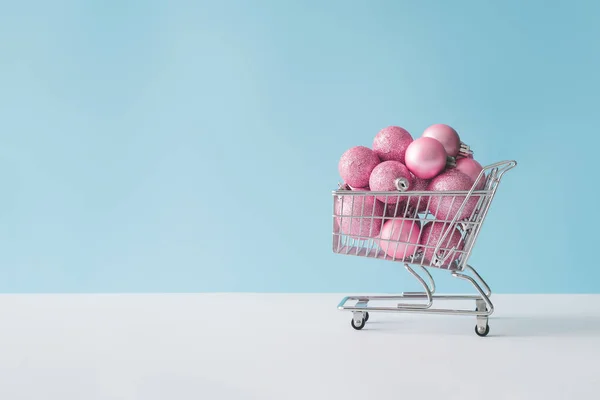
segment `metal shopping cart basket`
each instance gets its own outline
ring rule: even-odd
[[[368,296],[345,296],[338,306],[339,310],[353,311],[351,326],[358,331],[363,328],[369,319],[369,312],[405,312],[476,316],[475,333],[480,336],[486,336],[489,332],[488,318],[494,311],[490,288],[475,269],[468,261],[502,177],[509,170],[516,166],[516,161],[505,161],[485,166],[469,191],[404,191],[401,182],[396,182],[397,192],[376,192],[352,190],[346,185],[340,185],[339,189],[333,192],[334,205],[333,224],[333,249],[334,253],[401,262],[409,273],[414,276],[423,288],[423,292],[405,292],[398,295]],[[477,290],[477,295],[436,295],[434,279],[426,268],[446,269],[453,277],[469,282]],[[476,301],[474,309],[453,309],[434,307],[436,300]],[[393,302],[402,301],[393,305],[372,305],[376,303]]]

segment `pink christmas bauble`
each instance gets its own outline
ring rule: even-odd
[[[340,175],[345,182],[352,187],[364,187],[369,185],[369,178],[373,170],[381,161],[374,151],[364,146],[355,146],[346,151],[341,157],[338,164],[338,168]]]
[[[420,224],[415,221],[400,219],[391,219],[384,223],[377,241],[379,246],[387,255],[396,259],[405,259],[415,254],[419,246]]]
[[[432,179],[428,187],[428,191],[436,191],[440,192],[449,191],[469,191],[474,183],[470,177],[455,168],[452,168]],[[459,195],[453,196],[450,195],[446,196],[431,196],[429,211],[439,220],[451,221],[456,215],[466,197]],[[476,206],[479,199],[477,195],[472,195],[468,200],[458,218],[460,220],[470,217]]]
[[[456,250],[463,250],[464,244],[461,233],[456,226],[452,227],[450,232],[446,233],[451,224],[438,222],[430,222],[423,227],[420,242],[421,245],[426,246],[432,246],[423,248],[424,252],[423,255],[425,263],[429,264],[431,261],[435,261],[433,255],[436,247],[443,236],[446,235],[435,258],[440,261],[444,259],[444,257],[449,256],[445,261],[437,266],[447,266],[449,265],[460,257],[460,253],[453,252],[451,256],[449,253],[452,248],[456,248]]]
[[[406,165],[410,171],[417,177],[423,179],[430,179],[434,177],[444,170],[447,160],[447,154],[443,146],[438,140],[427,137],[422,137],[413,141],[408,147],[405,154]]]
[[[393,204],[388,204],[384,215],[388,218],[417,218],[417,213],[415,209],[406,206],[406,198],[401,198],[400,202]]]
[[[387,204],[385,211],[385,216],[389,218],[403,217],[406,211],[407,211],[405,205],[401,204],[404,202],[399,202],[401,203]]]
[[[409,171],[405,165],[398,161],[384,161],[375,167],[370,175],[369,184],[371,191],[397,191],[396,182],[398,179],[406,185],[406,189],[410,189],[412,186],[412,177]],[[392,205],[398,201],[399,197],[394,195],[388,196],[378,196],[377,199]]]
[[[389,126],[378,132],[374,139],[372,148],[382,161],[390,161],[388,160],[398,161],[404,163],[405,161],[405,153],[407,148],[413,139],[409,132],[403,128],[396,126]]]
[[[461,158],[456,161],[456,169],[464,173],[468,176],[475,182],[477,179],[479,174],[483,169],[481,165],[475,160],[471,158]],[[482,176],[477,185],[477,190],[483,189],[485,185],[485,176],[486,175]]]
[[[401,197],[400,203],[397,208],[393,205],[388,205],[385,215],[391,218],[400,217],[413,217],[417,213],[421,213],[427,211],[428,197],[421,195],[421,197],[415,195],[411,196],[403,195]],[[411,188],[404,193],[408,194],[414,191],[427,191],[428,185],[430,181],[416,177],[411,173],[413,184]],[[406,207],[407,201],[409,208]]]
[[[428,200],[428,196],[422,196],[420,197],[415,195],[407,198],[408,199],[409,207],[416,210],[419,213],[425,212],[427,210]],[[427,191],[430,180],[419,178],[413,175],[414,179],[412,188],[408,191],[415,191],[419,192],[423,191]]]
[[[460,138],[457,132],[451,127],[447,125],[443,124],[435,124],[430,126],[423,132],[422,137],[428,137],[433,138],[439,141],[443,146],[448,156],[455,157],[458,155],[460,148],[461,143]]]
[[[376,200],[374,196],[364,195],[347,195],[335,198],[335,208],[336,222],[342,234],[350,236],[357,239],[363,239],[375,237],[380,233],[383,221],[384,209],[384,204]]]

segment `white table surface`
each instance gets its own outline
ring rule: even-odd
[[[598,399],[600,392],[600,295],[493,296],[496,311],[490,320],[491,334],[483,339],[474,334],[475,317],[402,314],[374,314],[363,331],[355,331],[350,326],[351,313],[336,310],[342,295],[214,294],[156,294],[150,295],[0,295],[0,400],[31,399],[89,400],[96,399],[240,400],[257,399],[462,399]]]

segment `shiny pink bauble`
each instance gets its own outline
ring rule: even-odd
[[[423,227],[420,242],[421,245],[426,246],[433,246],[431,247],[423,248],[424,252],[424,261],[429,264],[434,258],[434,251],[440,240],[445,235],[446,235],[437,254],[438,259],[443,259],[454,246],[458,251],[463,250],[464,244],[461,233],[456,226],[453,226],[450,232],[446,233],[450,225],[449,223],[435,222],[430,222]],[[439,266],[446,266],[450,264],[460,257],[460,253],[453,252],[453,254]]]
[[[415,221],[400,219],[390,219],[384,223],[378,238],[378,245],[387,255],[396,259],[404,259],[414,255],[419,246],[420,224]]]
[[[379,235],[383,221],[384,209],[384,204],[376,200],[374,196],[364,195],[347,195],[340,198],[335,198],[335,212],[337,224],[342,234],[350,236],[357,239],[362,239],[371,238]]]
[[[443,146],[438,140],[427,137],[422,137],[413,141],[408,147],[405,154],[406,165],[410,171],[417,177],[423,179],[430,179],[434,177],[444,170],[447,160],[447,154]]]
[[[450,168],[443,173],[432,179],[428,187],[429,191],[437,191],[441,192],[448,191],[469,191],[473,184],[473,180],[468,176],[455,168]],[[459,195],[453,196],[449,195],[445,196],[436,196],[432,194],[430,204],[429,211],[439,220],[451,221],[457,214],[466,197]],[[460,220],[470,217],[476,206],[479,199],[477,195],[472,195],[468,200],[458,218]]]
[[[456,161],[456,169],[464,173],[468,176],[475,182],[478,178],[479,174],[483,169],[481,165],[475,160],[471,158],[461,158]],[[485,185],[485,174],[479,181],[476,189],[481,190]]]
[[[407,180],[408,184],[408,188],[412,187],[412,177],[409,171],[405,165],[398,161],[384,161],[375,167],[372,172],[369,181],[369,186],[372,191],[394,191],[398,192],[396,185],[396,180],[399,178],[403,178]],[[388,196],[378,196],[377,199],[388,204],[395,204],[399,198],[397,195],[390,195]]]
[[[364,146],[355,146],[346,151],[341,157],[338,164],[338,168],[340,175],[345,182],[352,187],[364,187],[369,185],[369,178],[373,170],[381,161],[374,151]]]
[[[428,137],[433,138],[437,140],[442,144],[446,151],[447,155],[452,157],[456,157],[459,152],[461,143],[460,138],[457,132],[451,127],[447,125],[443,124],[435,124],[430,126],[423,132],[422,137]]]
[[[408,131],[403,128],[396,126],[389,126],[378,132],[374,139],[372,147],[374,151],[382,161],[390,161],[388,160],[398,161],[404,163],[405,161],[405,153],[407,148],[413,140],[413,138]]]

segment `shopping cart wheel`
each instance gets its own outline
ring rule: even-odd
[[[364,312],[360,313],[360,312],[354,314],[352,319],[351,321],[351,325],[355,330],[359,330],[363,329],[367,321],[367,316],[365,315],[369,313]]]
[[[481,331],[477,325],[475,327],[475,332],[478,336],[483,337],[487,336],[489,332],[490,328],[489,329],[489,324],[486,324],[485,329],[486,330]]]
[[[354,319],[352,319],[351,322],[352,327],[356,330],[360,330],[363,329],[366,323],[366,321],[367,320],[363,319],[360,324],[356,324]]]
[[[369,319],[369,314],[370,313],[366,312],[364,314],[364,320],[366,323]]]

